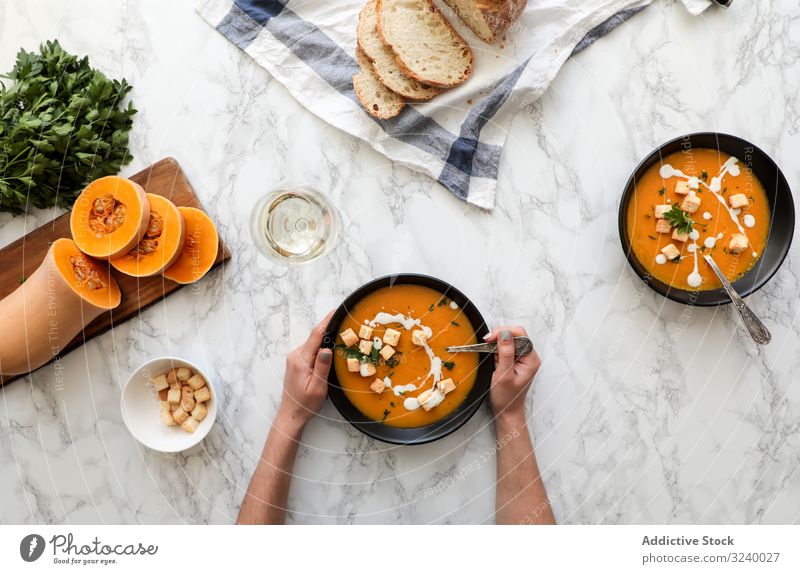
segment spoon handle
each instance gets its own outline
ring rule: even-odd
[[[767,328],[749,307],[733,287],[721,271],[711,256],[707,255],[704,258],[720,280],[724,288],[734,305],[748,331],[755,342],[762,345],[768,344],[771,340],[771,334]]]
[[[471,345],[446,347],[447,352],[452,353],[474,352],[481,353],[495,353],[497,349],[497,342],[483,343]],[[515,351],[515,355],[519,356],[528,354],[533,351],[533,345],[531,340],[527,337],[514,337]]]

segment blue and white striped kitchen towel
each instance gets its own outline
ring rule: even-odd
[[[571,53],[586,46],[638,12],[654,0],[530,0],[522,18],[511,29],[505,39],[492,46],[479,41],[444,5],[442,10],[473,48],[475,59],[473,75],[465,84],[442,94],[428,102],[407,106],[398,117],[384,121],[373,119],[360,106],[353,90],[352,76],[359,71],[355,59],[357,17],[365,0],[204,0],[197,10],[210,24],[269,71],[305,107],[325,121],[365,141],[386,157],[432,176],[459,198],[486,209],[494,207],[497,174],[508,129],[515,111],[540,97]],[[702,10],[710,0],[682,0],[694,14]]]

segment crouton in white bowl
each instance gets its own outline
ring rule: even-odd
[[[166,453],[173,453],[186,450],[200,443],[209,432],[215,421],[217,409],[217,396],[210,378],[199,366],[187,360],[166,356],[149,360],[136,369],[125,384],[121,397],[121,410],[124,423],[135,439],[150,449]]]

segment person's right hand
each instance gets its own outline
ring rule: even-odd
[[[290,352],[287,357],[282,399],[276,420],[281,426],[293,431],[301,431],[307,422],[319,412],[327,396],[327,377],[332,365],[333,356],[331,349],[320,349],[327,325],[333,314],[332,310],[313,330],[304,344]]]
[[[524,420],[525,398],[532,382],[541,364],[541,360],[535,350],[526,355],[515,357],[514,346],[514,336],[527,336],[525,329],[520,326],[508,326],[498,328],[491,332],[485,341],[498,343],[498,349],[495,358],[496,367],[492,378],[490,390],[490,404],[495,418],[520,418]]]

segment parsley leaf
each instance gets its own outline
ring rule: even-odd
[[[443,362],[442,365],[443,367],[449,370],[453,370],[455,366],[455,362],[453,361],[445,361],[447,362]]]
[[[377,364],[379,360],[379,351],[373,347],[372,352],[368,355],[366,355],[359,350],[357,346],[347,347],[342,344],[336,344],[334,348],[341,350],[344,354],[346,358],[357,358],[360,362]]]
[[[692,232],[694,223],[689,213],[682,210],[676,202],[669,211],[665,213],[665,218],[669,221],[670,225],[676,229],[680,233],[688,234]]]

